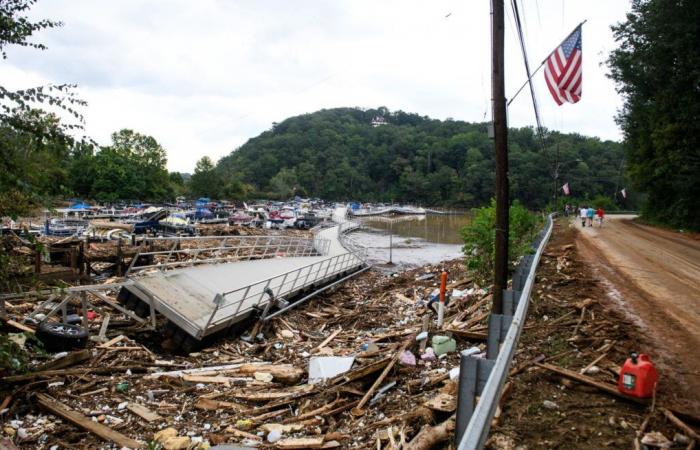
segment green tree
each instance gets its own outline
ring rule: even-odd
[[[681,227],[700,229],[700,215],[697,206],[700,195],[700,83],[700,52],[697,47],[700,40],[700,10],[696,2],[671,0],[632,0],[632,8],[625,21],[612,27],[614,36],[620,47],[611,53],[608,62],[612,77],[624,99],[624,104],[617,118],[624,132],[628,172],[637,189],[647,194],[647,200],[643,206],[643,214],[650,219]]]
[[[56,115],[42,111],[40,107],[47,106],[82,119],[76,108],[86,103],[76,97],[70,85],[56,85],[42,86],[15,91],[9,90],[0,84],[0,151],[2,158],[0,165],[0,216],[25,214],[37,207],[48,203],[53,196],[67,193],[69,189],[66,182],[67,165],[66,161],[74,139],[69,135],[70,130],[81,127],[80,123],[66,123],[59,121]],[[36,0],[8,0],[0,2],[0,53],[3,59],[7,58],[7,47],[14,45],[44,50],[46,46],[29,40],[35,32],[59,26],[60,22],[48,20],[31,21],[27,15]]]
[[[189,182],[189,191],[195,196],[203,196],[213,198],[218,198],[222,187],[220,178],[214,169],[213,161],[208,156],[204,156],[199,160],[197,161],[194,172]]]

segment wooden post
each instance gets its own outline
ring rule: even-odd
[[[509,220],[508,216],[509,200],[507,132],[507,124],[504,79],[504,0],[492,0],[492,106],[496,163],[496,207],[495,252],[493,299],[492,314],[502,314],[503,308],[502,302],[503,290],[507,288],[507,275]]]

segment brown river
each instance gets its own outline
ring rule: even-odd
[[[435,264],[445,260],[449,260],[461,257],[462,240],[460,234],[460,229],[470,222],[470,216],[466,214],[457,215],[438,215],[379,217],[364,218],[360,220],[365,228],[352,234],[353,238],[368,248],[369,259],[377,268],[392,271],[404,270],[428,264]],[[387,264],[391,260],[392,264]]]

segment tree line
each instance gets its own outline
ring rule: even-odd
[[[402,111],[392,111],[381,107],[376,109],[334,108],[289,118],[251,139],[213,166],[207,163],[210,196],[240,193],[260,197],[287,198],[293,195],[316,196],[331,200],[351,200],[418,203],[422,204],[471,207],[487,204],[494,194],[494,156],[492,140],[488,137],[487,124],[450,120],[443,121]],[[564,182],[568,182],[576,201],[603,199],[609,205],[625,206],[625,200],[614,194],[625,185],[622,170],[623,151],[620,143],[579,135],[545,131],[544,141],[530,128],[514,128],[509,131],[510,177],[513,197],[530,208],[541,208],[548,204]],[[553,175],[556,164],[560,174],[556,184]],[[372,121],[382,117],[381,126]]]

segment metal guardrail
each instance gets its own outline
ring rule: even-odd
[[[280,256],[292,257],[317,256],[327,254],[331,242],[325,239],[284,236],[200,236],[198,237],[170,237],[148,238],[143,240],[143,247],[160,247],[167,246],[166,250],[140,251],[134,256],[126,274],[148,269],[157,268],[162,271],[177,267],[187,267],[199,264],[206,264],[257,259],[264,259]]]
[[[549,215],[544,229],[533,242],[534,254],[524,256],[513,278],[511,291],[504,291],[504,314],[498,315],[492,314],[489,320],[487,359],[482,359],[461,354],[458,400],[457,422],[455,434],[458,450],[481,450],[485,444],[501,394],[525,321],[538,263],[551,234],[553,226],[553,215]]]

